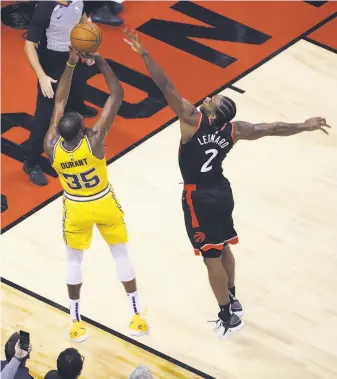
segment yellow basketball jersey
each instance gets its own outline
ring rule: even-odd
[[[76,148],[71,151],[66,150],[63,144],[63,140],[61,136],[54,148],[54,154],[53,167],[57,172],[66,197],[75,201],[85,201],[98,199],[109,192],[109,186],[106,162],[106,158],[100,159],[96,158],[93,154],[87,136],[84,136]]]

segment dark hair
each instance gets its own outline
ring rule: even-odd
[[[5,345],[5,354],[7,362],[8,362],[14,357],[15,353],[15,346],[18,341],[20,337],[18,332],[15,332],[15,333],[11,335]]]
[[[224,124],[229,122],[235,117],[236,113],[236,106],[234,102],[234,101],[227,97],[223,96],[220,103],[215,112],[216,118],[212,120],[212,125],[217,126],[223,126]]]
[[[82,124],[82,119],[78,112],[70,112],[68,113],[67,113],[60,119],[59,124],[59,131],[61,136],[65,141],[69,141],[75,138],[78,134],[81,128]]]
[[[69,348],[61,352],[57,360],[57,367],[58,373],[61,379],[74,379],[79,376],[82,370],[83,366],[83,361],[84,359],[76,349],[72,348]]]

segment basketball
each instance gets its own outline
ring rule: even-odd
[[[79,23],[72,29],[70,37],[72,47],[80,52],[85,53],[91,53],[96,52],[99,47],[101,43],[102,38],[100,28],[95,24],[91,22],[86,22],[84,23]]]

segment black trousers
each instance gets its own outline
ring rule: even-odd
[[[51,99],[43,96],[38,81],[38,90],[34,120],[31,130],[25,164],[29,169],[38,163],[38,159],[43,151],[43,144],[45,136],[49,127],[50,121],[54,106],[55,100],[56,90],[60,79],[65,69],[69,56],[69,52],[59,52],[46,49],[42,49],[38,51],[40,63],[46,74],[50,77],[58,81],[57,83],[52,83],[55,96]],[[66,111],[76,111],[80,112],[83,109],[86,86],[87,74],[86,70],[89,66],[79,61],[74,71],[72,83]]]

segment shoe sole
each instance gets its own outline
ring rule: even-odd
[[[69,336],[69,338],[72,342],[79,343],[80,343],[88,339],[88,335],[86,332],[86,334],[82,336],[77,338],[73,338]]]
[[[149,331],[145,332],[139,332],[133,331],[129,331],[129,336],[134,337],[141,337],[149,334]]]
[[[47,185],[48,183],[49,182],[43,183],[37,182],[30,179],[30,182],[35,185],[42,187]]]
[[[241,321],[241,322],[238,326],[234,328],[230,328],[226,333],[227,334],[218,336],[220,340],[225,340],[231,335],[235,333],[240,331],[243,327],[245,323],[243,322],[245,321]]]

